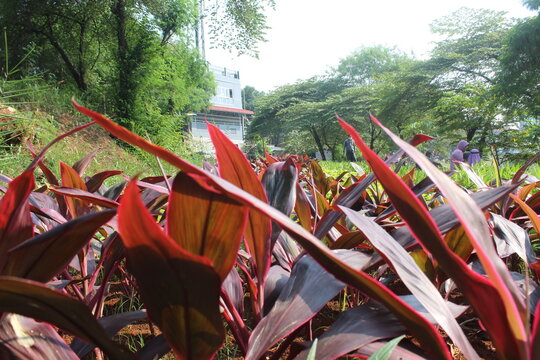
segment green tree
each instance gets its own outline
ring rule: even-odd
[[[245,86],[242,90],[243,108],[248,110],[255,111],[256,107],[256,103],[263,95],[264,97],[264,92],[259,91],[254,88],[255,87],[249,86]]]
[[[258,43],[265,40],[265,35],[268,28],[266,24],[266,17],[265,13],[269,8],[273,8],[275,4],[273,0],[200,0],[205,10],[203,15],[209,30],[210,39],[214,46],[236,51],[239,54],[246,54],[252,56],[258,56]]]
[[[65,78],[64,74],[71,78],[79,90],[86,91],[89,87],[88,81],[89,73],[100,59],[101,53],[107,39],[107,28],[103,26],[107,12],[104,7],[107,1],[84,0],[75,2],[67,0],[15,0],[0,2],[0,23],[8,32],[11,41],[9,54],[15,61],[23,56],[25,45],[33,43],[38,45],[41,56],[34,64],[36,72],[46,71],[60,80]]]
[[[434,83],[439,86],[442,94],[435,107],[437,118],[437,126],[445,136],[459,137],[464,136],[470,142],[476,142],[476,147],[485,147],[490,136],[496,128],[502,128],[514,119],[504,115],[505,109],[500,106],[495,93],[499,63],[505,39],[514,22],[507,18],[505,13],[490,10],[462,8],[450,15],[436,21],[432,26],[433,31],[444,38],[437,43],[430,59],[425,64],[426,71],[434,75]]]
[[[510,32],[506,39],[500,63],[501,65],[500,70],[497,75],[497,90],[501,95],[501,99],[505,105],[519,112],[524,112],[526,117],[528,115],[538,118],[540,117],[540,79],[540,15],[519,22]]]

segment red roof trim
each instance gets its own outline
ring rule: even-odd
[[[227,112],[245,114],[250,114],[250,115],[254,114],[254,112],[249,110],[243,109],[232,108],[219,106],[210,106],[210,110],[217,111]]]

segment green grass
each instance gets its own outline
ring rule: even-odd
[[[335,178],[345,171],[358,175],[349,162],[319,161],[325,172]],[[481,177],[486,184],[494,186],[495,177],[495,169],[491,161],[485,160],[473,167],[474,172]],[[505,181],[511,180],[514,175],[522,165],[518,163],[507,163],[500,165],[501,178]],[[459,170],[452,175],[452,179],[461,185],[469,189],[477,188],[464,171]],[[540,164],[537,163],[530,166],[526,173],[540,179]],[[410,164],[401,167],[398,173],[401,177],[410,171],[415,166]],[[417,168],[415,171],[414,182],[416,183],[425,177],[425,173],[421,170]],[[357,162],[367,174],[371,172],[365,161]],[[441,170],[449,170],[445,168]]]

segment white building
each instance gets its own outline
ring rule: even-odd
[[[213,72],[217,85],[216,93],[211,99],[211,105],[206,113],[199,113],[192,116],[191,127],[192,138],[209,139],[209,135],[206,125],[206,121],[215,125],[222,131],[236,144],[242,144],[244,139],[247,117],[253,115],[252,111],[243,109],[241,88],[239,72],[225,68],[211,65],[209,69]]]

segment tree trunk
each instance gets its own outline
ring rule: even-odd
[[[470,143],[472,140],[478,129],[477,127],[472,127],[474,128],[467,129],[466,134],[466,140]]]
[[[49,41],[50,43],[60,56],[65,64],[69,72],[75,81],[79,90],[84,91],[88,90],[88,86],[85,79],[85,75],[84,71],[78,71],[68,55],[64,49],[56,40],[52,35],[46,32],[41,32]]]
[[[325,155],[323,145],[319,136],[314,127],[310,127],[310,131],[316,143],[318,149],[321,155],[321,159],[323,160],[327,160]]]

